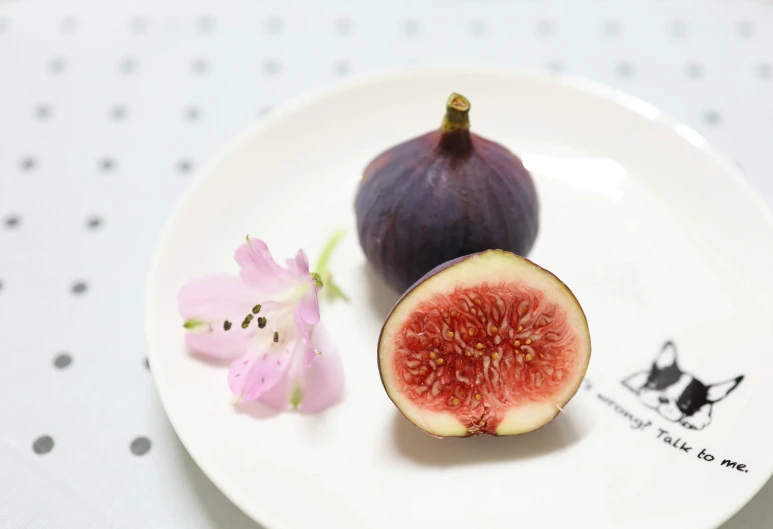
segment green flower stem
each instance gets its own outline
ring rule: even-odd
[[[335,249],[345,234],[345,230],[342,229],[335,232],[328,241],[324,247],[317,262],[316,271],[312,276],[323,285],[323,294],[327,297],[328,301],[332,302],[337,298],[341,298],[348,302],[349,298],[334,281],[332,273],[329,268],[329,262]]]

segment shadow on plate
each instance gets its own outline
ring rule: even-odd
[[[244,402],[240,403],[234,407],[235,413],[248,415],[253,418],[258,419],[266,419],[274,417],[278,415],[279,411],[258,401],[251,401],[249,402]]]
[[[567,448],[582,439],[587,432],[569,415],[560,415],[549,424],[538,430],[525,435],[508,437],[478,436],[470,438],[453,438],[437,439],[426,434],[411,423],[397,411],[394,416],[394,439],[398,452],[402,455],[422,465],[442,467],[540,457]]]
[[[379,316],[381,321],[385,321],[400,295],[396,292],[383,281],[369,264],[366,261],[361,268],[361,272],[364,277],[368,292],[367,293],[369,302]]]
[[[211,357],[189,350],[186,347],[185,352],[189,358],[196,362],[213,367],[223,367],[227,368],[231,361],[227,359],[220,359]]]

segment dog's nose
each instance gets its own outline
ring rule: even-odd
[[[664,404],[668,402],[669,401],[667,397],[661,396],[659,399],[660,403]]]

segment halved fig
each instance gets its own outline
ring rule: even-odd
[[[483,434],[502,436],[522,434],[535,430],[552,421],[576,393],[587,370],[591,352],[588,323],[582,307],[568,287],[553,274],[527,259],[507,251],[488,250],[455,259],[434,268],[407,290],[394,306],[381,331],[378,348],[378,360],[381,379],[388,396],[405,417],[419,428],[436,437],[466,437]]]

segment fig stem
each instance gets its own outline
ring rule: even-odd
[[[470,126],[469,118],[470,104],[467,98],[457,93],[452,93],[447,100],[446,105],[446,112],[441,127],[443,132],[447,133],[459,130],[468,130]]]

